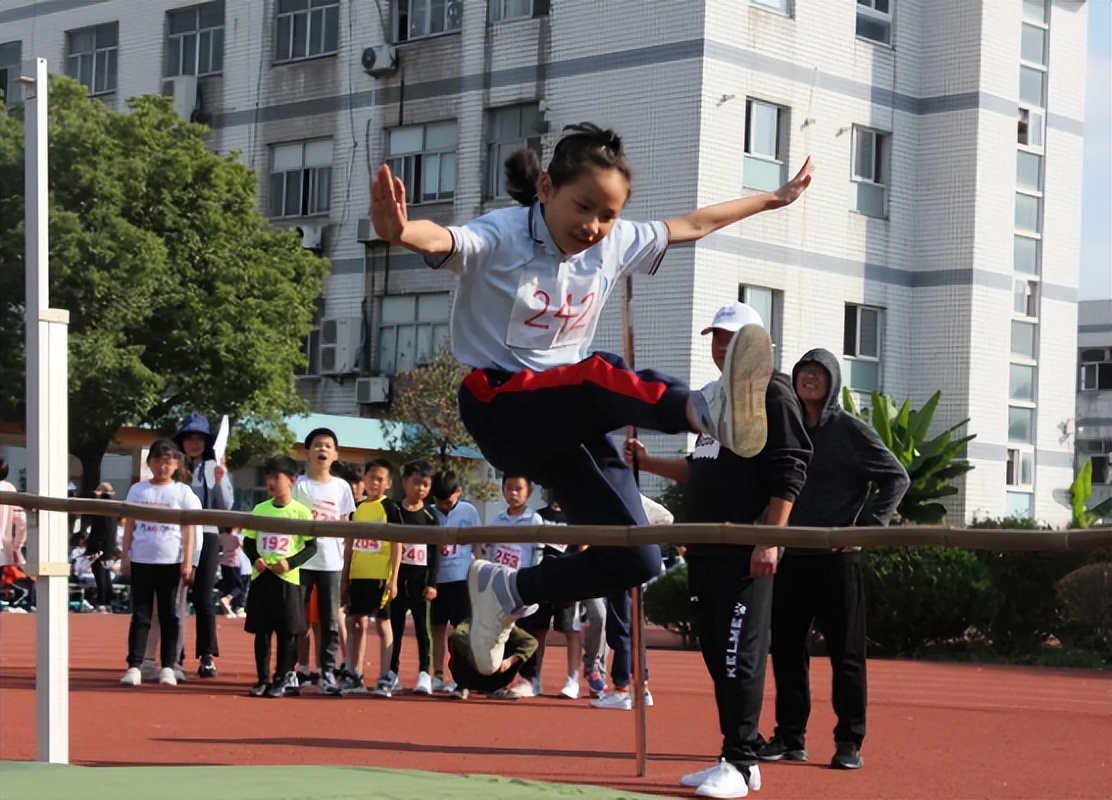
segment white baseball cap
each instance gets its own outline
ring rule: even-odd
[[[731,332],[736,332],[746,325],[754,324],[764,328],[764,323],[756,310],[747,304],[739,302],[735,302],[718,309],[714,316],[712,323],[701,331],[702,336],[716,330],[723,330]]]

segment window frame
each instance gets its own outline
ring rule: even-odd
[[[458,119],[450,119],[411,124],[385,129],[384,161],[390,166],[392,172],[406,183],[406,196],[408,204],[412,206],[454,202],[458,189],[459,177],[458,173],[459,127]],[[438,190],[435,197],[426,199],[424,192],[418,193],[411,191],[423,185],[425,162],[430,156],[437,156],[438,177],[444,175],[441,166],[444,155],[453,155],[455,175],[451,190],[442,190],[438,179]],[[422,130],[422,145],[420,151],[392,154],[390,146],[391,134],[399,131],[417,129]],[[455,143],[450,147],[429,148],[428,135],[429,128],[451,123],[455,128]],[[408,185],[409,172],[405,168],[405,159],[414,159],[413,178],[413,186]]]
[[[4,93],[4,104],[10,108],[22,100],[22,95],[19,79],[22,71],[22,40],[16,39],[5,42],[0,42],[0,54],[6,48],[15,54],[14,60],[5,61],[0,57],[0,71],[4,76],[4,81],[0,84],[0,88]]]
[[[519,21],[534,18],[536,11],[536,0],[488,0],[488,22],[494,24]],[[528,14],[517,14],[510,16],[506,14],[507,4],[517,2],[523,2],[528,4]]]
[[[857,0],[855,18],[855,38],[860,40],[887,47],[894,48],[894,8],[896,0],[886,0],[888,4],[888,10],[883,12],[876,9],[877,0]],[[886,40],[876,39],[862,33],[858,23],[862,17],[874,23],[885,26],[887,36]]]
[[[66,55],[65,74],[77,80],[87,87],[90,96],[105,96],[113,94],[118,90],[119,32],[119,21],[113,21],[66,31]],[[93,50],[74,51],[73,46],[74,37],[91,32],[93,39]],[[105,84],[111,84],[100,89],[96,88],[97,62],[103,53],[105,60]],[[98,42],[100,33],[113,28],[115,44],[101,46]],[[91,58],[89,81],[88,85],[81,78],[83,58]],[[77,65],[75,74],[70,70],[73,63]]]
[[[379,374],[394,376],[411,370],[398,370],[398,347],[401,339],[400,331],[405,328],[413,328],[413,370],[428,365],[439,349],[450,345],[450,328],[451,308],[453,299],[450,292],[439,291],[381,295],[378,299],[375,362]],[[389,301],[413,298],[413,312],[411,321],[385,323],[385,308]],[[423,298],[440,302],[446,301],[443,319],[421,320],[421,302]],[[393,330],[393,357],[390,363],[383,357],[387,341],[386,330]],[[430,348],[425,354],[420,351],[421,329],[427,329]]]
[[[310,329],[301,341],[301,347],[307,358],[307,364],[302,367],[295,367],[295,377],[312,378],[321,377],[320,351],[321,339],[321,330],[325,309],[325,302],[323,297],[318,297],[316,301]]]
[[[853,391],[863,392],[882,389],[883,383],[883,366],[884,328],[885,308],[861,303],[846,303],[844,313],[843,336],[843,359],[847,364],[844,377],[846,385]],[[875,336],[876,340],[876,355],[861,355],[862,311],[872,312],[876,314]],[[853,386],[852,362],[876,364],[876,386],[872,387]],[[847,352],[849,326],[848,322],[851,312],[854,317],[854,340],[851,352]]]
[[[783,346],[782,339],[782,325],[784,302],[784,290],[771,287],[741,283],[738,290],[738,301],[749,305],[760,312],[752,302],[751,293],[755,291],[764,291],[770,293],[770,312],[771,318],[767,320],[761,319],[765,324],[772,343],[774,369],[780,369]]]
[[[1079,348],[1078,361],[1079,376],[1078,387],[1078,392],[1099,392],[1112,390],[1112,348],[1088,347]],[[1086,357],[1086,353],[1090,354],[1097,351],[1103,351],[1102,359],[1098,361]],[[1102,373],[1105,378],[1105,386],[1101,385]]]
[[[1038,319],[1040,284],[1038,277],[1024,273],[1018,273],[1024,276],[1013,278],[1013,293],[1012,316],[1014,320],[1037,323]],[[1022,310],[1016,308],[1021,285],[1024,293],[1024,306]]]
[[[1028,445],[1033,448],[1036,442],[1037,408],[1034,402],[1008,401],[1008,410],[1007,440],[1010,448],[1013,445]],[[1012,411],[1029,414],[1028,439],[1020,439],[1012,438]]]
[[[852,210],[862,215],[877,219],[888,219],[891,172],[892,133],[868,126],[853,124],[852,131],[851,181],[855,188],[854,204]],[[878,216],[862,209],[861,195],[862,187],[879,190],[881,194],[882,213]],[[872,160],[869,171],[871,177],[860,174],[860,137],[867,134],[872,137]]]
[[[340,0],[288,0],[292,2],[304,2],[306,7],[282,12],[282,0],[275,2],[273,63],[277,65],[295,63],[315,59],[336,56],[340,49]],[[298,17],[305,17],[305,53],[301,55],[294,55],[296,41]],[[312,23],[318,12],[323,31],[320,36],[321,51],[315,53],[311,52],[314,34],[317,30]],[[329,34],[329,20],[335,20],[334,49],[327,49]],[[283,55],[281,36],[284,21],[288,23],[287,52]]]
[[[532,110],[537,121],[543,121],[543,115],[537,102],[528,102],[488,108],[484,116],[484,137],[486,166],[483,190],[483,199],[490,200],[508,198],[504,184],[504,160],[501,155],[502,148],[512,148],[510,152],[519,148],[527,148],[532,150],[540,157],[542,153],[542,135],[534,128],[528,132],[532,135],[524,136],[526,124],[525,111]],[[496,124],[495,115],[511,111],[517,111],[519,136],[513,139],[499,140],[495,139]]]
[[[1010,444],[1007,448],[1006,471],[1005,480],[1006,486],[1010,489],[1025,489],[1033,492],[1036,467],[1034,446],[1014,446]]]
[[[170,78],[189,75],[193,75],[199,78],[222,74],[224,65],[225,22],[226,17],[225,0],[213,0],[200,4],[167,10],[165,18],[166,33],[164,39],[164,61],[163,78]],[[183,16],[188,13],[192,13],[194,17],[194,26],[190,31],[172,32],[171,19],[176,16]],[[202,9],[206,7],[219,7],[220,15],[220,25],[201,26]],[[193,72],[188,72],[181,70],[185,56],[185,38],[193,36]],[[209,40],[209,70],[202,71],[201,59],[202,39],[207,33]],[[178,64],[172,69],[170,62],[171,40],[177,40]],[[219,53],[219,68],[212,68],[217,61],[217,53]],[[215,44],[219,37],[219,49]]]
[[[1013,315],[1009,329],[1009,352],[1011,361],[1028,365],[1037,365],[1039,356],[1039,341],[1038,334],[1039,330],[1037,321],[1029,318],[1021,318]],[[1031,329],[1032,351],[1030,355],[1018,352],[1014,348],[1016,325]]]
[[[792,17],[794,9],[792,0],[750,0],[750,7],[779,14],[786,17]]]
[[[745,127],[743,139],[743,154],[742,187],[764,191],[774,191],[786,182],[790,150],[790,107],[755,97],[747,97],[745,109]],[[771,155],[753,152],[753,112],[755,104],[770,109],[775,112],[775,130],[773,134],[775,153]],[[776,185],[768,185],[754,179],[750,170],[746,168],[750,163],[761,165],[775,164],[779,170]]]
[[[431,16],[432,4],[437,0],[395,0],[391,4],[394,43],[399,44],[442,36],[461,33],[464,4],[462,0],[444,0],[444,26],[442,30],[434,31],[429,30],[415,35],[412,32],[413,9],[415,4],[422,4],[425,9],[426,18],[431,25]],[[457,23],[453,28],[451,16],[453,7],[459,11]],[[403,36],[403,27],[407,29]]]
[[[269,203],[267,216],[271,219],[299,219],[326,216],[331,212],[332,188],[332,172],[335,162],[335,141],[330,137],[320,137],[311,139],[273,143],[269,145],[268,160],[268,197]],[[291,214],[286,213],[290,177],[295,170],[275,170],[274,161],[276,148],[287,147],[292,145],[301,145],[301,166],[295,171],[298,173],[299,213]],[[311,144],[328,141],[331,147],[331,158],[328,166],[305,166],[306,148]],[[279,175],[283,176],[281,214],[275,214],[274,178]],[[323,169],[327,171],[327,190],[322,193],[319,188]],[[327,200],[325,208],[313,207],[312,200],[319,196]]]

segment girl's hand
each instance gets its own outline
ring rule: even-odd
[[[424,600],[431,601],[435,599],[437,595],[437,591],[435,587],[425,587],[423,594]]]
[[[496,672],[505,672],[511,669],[515,663],[516,659],[516,655],[515,657],[505,658],[498,668]]]
[[[775,574],[779,557],[779,548],[774,546],[755,546],[752,552],[750,564],[750,575],[756,577],[771,576]]]
[[[393,244],[399,244],[404,229],[408,221],[405,188],[401,179],[393,176],[389,167],[384,164],[379,168],[372,185],[372,195],[371,216],[375,230],[380,237]]]
[[[193,576],[193,567],[191,563],[187,562],[183,562],[181,565],[181,581],[183,585],[187,586],[191,585]]]
[[[283,558],[281,559],[270,567],[271,571],[278,575],[282,575],[290,570],[287,560]]]
[[[130,576],[131,572],[130,565],[130,561],[129,557],[125,556],[120,560],[119,571],[120,575],[125,576]]]
[[[260,557],[255,561],[254,567],[257,572],[262,573],[268,570],[269,566],[265,561],[265,560]]]
[[[398,586],[396,581],[389,583],[389,596],[391,600],[395,599],[398,594]]]
[[[812,159],[808,157],[804,164],[794,178],[773,193],[779,206],[786,206],[797,200],[809,186],[812,179],[813,169]]]
[[[226,466],[226,457],[222,457],[220,461],[216,465],[214,469],[215,482],[218,484],[222,482],[227,473]]]

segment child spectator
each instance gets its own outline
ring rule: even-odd
[[[362,538],[346,541],[344,570],[341,587],[341,599],[346,608],[346,623],[348,627],[346,661],[348,668],[339,680],[342,694],[366,693],[363,671],[366,655],[367,620],[375,620],[380,645],[379,678],[376,688],[383,697],[392,695],[393,681],[388,675],[393,646],[393,633],[390,624],[390,604],[398,591],[398,574],[403,548],[396,543],[377,538]],[[384,496],[392,484],[392,465],[384,459],[373,459],[361,470],[364,499],[357,507],[353,517],[355,522],[380,523],[398,520],[397,507]]]
[[[430,603],[436,596],[436,579],[439,561],[439,547],[422,544],[407,544],[402,546],[401,562],[399,567],[397,599],[391,603],[390,620],[393,633],[393,645],[390,670],[385,677],[391,680],[391,693],[400,690],[400,658],[407,610],[411,613],[418,646],[419,671],[414,689],[414,694],[432,694],[432,684],[429,672],[431,654]],[[426,461],[417,461],[406,465],[403,471],[402,482],[405,495],[399,509],[400,522],[404,524],[438,526],[439,521],[435,513],[425,505],[432,483],[432,467]]]
[[[453,698],[466,699],[472,690],[504,699],[517,699],[513,694],[506,694],[506,689],[516,678],[522,665],[536,652],[537,640],[526,632],[515,626],[511,628],[505,648],[505,656],[499,667],[494,673],[487,675],[478,670],[473,662],[468,641],[470,634],[470,620],[463,620],[455,629],[449,641],[449,668],[456,687],[452,692]]]
[[[122,570],[131,580],[132,617],[128,637],[128,668],[121,679],[123,685],[139,685],[142,681],[140,670],[150,630],[152,610],[157,602],[160,629],[161,685],[177,685],[173,668],[178,656],[181,620],[175,607],[175,599],[180,587],[189,583],[193,575],[194,526],[129,519],[125,525]],[[129,489],[127,503],[167,508],[200,509],[201,503],[189,486],[174,481],[173,477],[180,465],[182,456],[175,443],[168,439],[158,439],[150,447],[147,459],[152,478],[137,483]]]
[[[299,568],[316,553],[316,539],[296,535],[268,533],[263,531],[245,530],[243,544],[244,552],[253,561],[252,586],[248,600],[245,631],[255,634],[255,660],[258,681],[248,690],[251,697],[299,696],[300,688],[294,669],[296,658],[296,638],[306,630],[304,601],[301,594]],[[270,499],[256,506],[253,514],[291,519],[312,519],[312,511],[291,496],[298,471],[297,463],[286,455],[270,459],[265,465],[266,485]],[[268,684],[271,636],[276,637],[276,667],[273,678]]]
[[[246,592],[251,573],[244,574],[241,568],[242,550],[242,538],[236,531],[223,527],[220,531],[221,561],[221,576],[220,587],[222,594],[219,605],[228,619],[246,616],[245,608]]]
[[[479,555],[477,546],[453,545],[441,545],[439,570],[436,579],[437,595],[432,604],[433,656],[434,676],[432,682],[432,692],[452,692],[456,686],[444,679],[444,667],[447,648],[449,624],[455,627],[469,616],[469,601],[466,580],[467,571],[473,559]],[[431,491],[438,517],[443,527],[476,527],[482,525],[477,509],[470,503],[461,501],[462,487],[456,472],[443,471],[434,476]]]

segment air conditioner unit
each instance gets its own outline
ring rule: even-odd
[[[320,252],[323,248],[324,242],[324,225],[320,224],[306,224],[298,226],[297,231],[301,238],[301,244],[304,249]]]
[[[358,220],[357,227],[357,241],[361,243],[376,243],[385,241],[376,232],[370,217],[363,217]]]
[[[320,328],[320,372],[324,375],[335,375],[350,374],[358,371],[358,360],[362,336],[362,326],[360,317],[323,318]]]
[[[398,55],[396,47],[384,44],[364,49],[361,59],[363,70],[368,74],[375,77],[381,77],[392,74],[398,69]]]
[[[174,108],[178,115],[187,121],[191,121],[194,113],[198,107],[198,86],[196,76],[187,75],[165,79],[162,84],[161,95],[172,99]]]
[[[388,403],[390,398],[390,378],[386,376],[358,378],[356,384],[356,395],[357,403],[364,405],[384,405]]]

